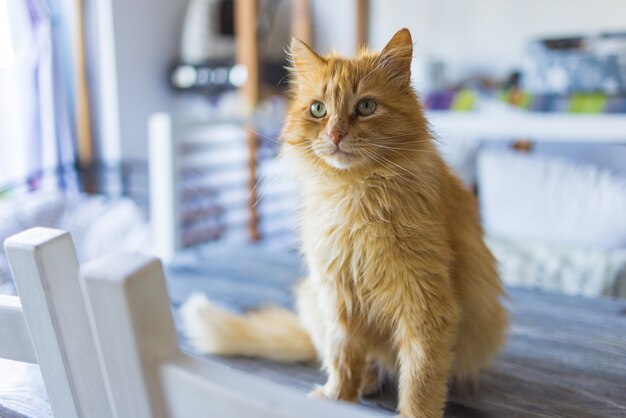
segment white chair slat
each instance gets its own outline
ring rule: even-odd
[[[65,418],[82,417],[112,417],[110,407],[89,324],[78,278],[78,263],[71,237],[67,232],[45,228],[34,228],[9,238],[5,243],[5,248],[20,299],[24,317],[28,325],[36,358],[42,373],[53,412],[56,416]]]
[[[160,262],[154,258],[138,255],[114,254],[89,263],[80,271],[90,312],[90,317],[99,347],[101,361],[111,388],[112,400],[117,417],[150,418],[167,417],[160,388],[157,365],[160,361],[178,350],[177,339]]]
[[[321,417],[366,418],[382,417],[379,413],[358,408],[353,405],[331,401],[309,398],[298,392],[242,371],[237,370],[212,360],[201,359],[180,353],[161,365],[161,379],[170,417],[175,418],[193,418],[201,416],[209,416],[217,418],[235,418],[244,417],[267,418],[317,418]]]

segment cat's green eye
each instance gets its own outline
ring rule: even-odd
[[[325,116],[327,112],[326,107],[322,102],[316,101],[310,107],[310,112],[313,117],[317,118],[321,118]]]
[[[368,116],[372,114],[376,109],[377,105],[376,101],[372,99],[363,99],[358,102],[356,110],[358,115],[361,116]]]

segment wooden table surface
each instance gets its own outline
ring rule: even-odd
[[[542,293],[536,291],[509,288],[506,304],[511,313],[512,321],[506,346],[489,371],[483,373],[477,393],[451,393],[445,417],[626,417],[626,300],[590,299]],[[301,273],[299,256],[294,253],[268,251],[252,247],[243,247],[235,251],[224,248],[188,254],[168,269],[169,289],[175,309],[193,291],[204,292],[215,301],[237,310],[251,308],[274,303],[291,307],[291,288]],[[307,392],[316,384],[324,383],[324,376],[315,365],[281,365],[259,360],[238,358],[220,360],[238,369],[246,370],[281,384]],[[388,386],[383,394],[363,401],[364,406],[378,410],[385,416],[393,415],[395,408],[395,390]]]
[[[507,344],[490,371],[483,373],[477,393],[451,393],[445,417],[493,418],[501,417],[626,417],[626,300],[588,299],[540,293],[532,290],[508,289],[507,305],[511,313],[512,321]],[[272,251],[256,247],[229,248],[222,246],[187,252],[167,268],[168,284],[175,314],[181,303],[193,292],[205,292],[216,302],[237,310],[272,304],[292,306],[291,287],[302,273],[299,256],[294,252]],[[0,413],[0,417],[47,417],[51,416],[37,365],[0,363],[0,374],[14,377],[14,383],[0,379]],[[281,365],[259,360],[238,358],[216,360],[306,393],[315,385],[324,383],[324,376],[314,364]],[[381,395],[363,400],[363,407],[376,409],[383,416],[392,416],[395,408],[395,390],[389,385]]]

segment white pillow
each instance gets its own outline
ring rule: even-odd
[[[591,246],[602,248],[626,248],[626,179],[610,172],[593,166],[560,159],[500,150],[488,150],[480,151],[478,162],[478,182],[482,216],[486,231],[490,235],[509,239],[538,240],[549,243]]]
[[[546,244],[539,242],[499,239],[488,237],[487,243],[497,260],[502,279],[505,284],[520,287],[528,287],[548,291],[588,297],[609,296],[626,298],[626,249],[603,250],[563,245]]]

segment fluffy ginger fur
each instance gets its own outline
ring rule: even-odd
[[[398,32],[380,53],[361,51],[356,58],[348,59],[332,55],[321,57],[300,41],[292,41],[292,97],[283,134],[283,157],[296,160],[303,191],[302,242],[309,273],[296,290],[298,315],[277,309],[239,316],[214,307],[205,298],[195,297],[182,309],[183,316],[190,339],[201,352],[264,357],[282,361],[301,361],[319,358],[328,374],[327,383],[312,393],[327,398],[354,401],[367,392],[375,391],[380,372],[398,376],[399,413],[405,417],[442,417],[449,381],[473,382],[503,343],[508,317],[499,300],[503,293],[493,257],[484,243],[475,198],[449,170],[436,151],[417,96],[410,86],[411,36],[406,28]],[[358,102],[364,98],[376,101],[375,111],[368,116],[358,115]],[[311,105],[319,100],[327,111],[322,117],[312,116]]]

